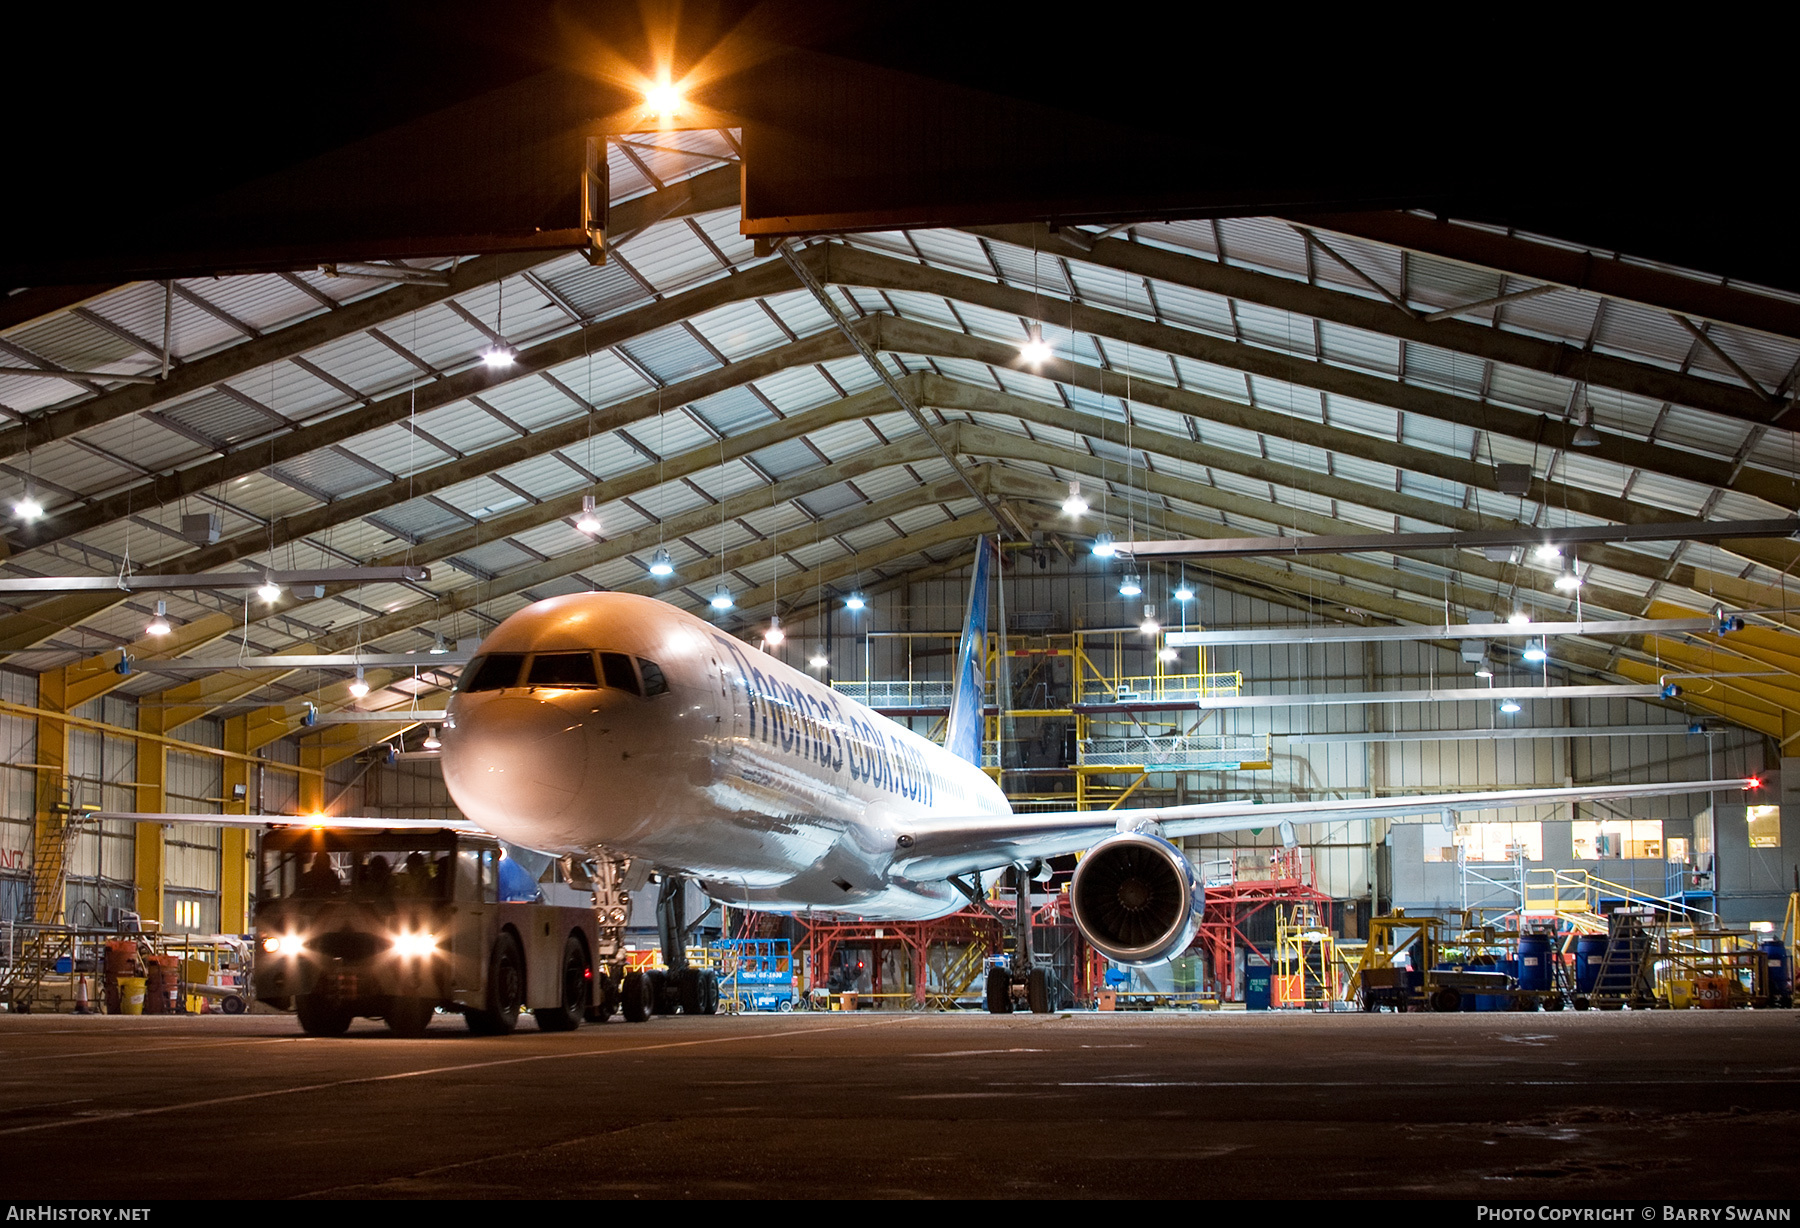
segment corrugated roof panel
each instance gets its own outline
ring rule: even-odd
[[[1708,329],[1708,335],[1738,363],[1756,377],[1766,391],[1778,387],[1800,360],[1800,348],[1793,341],[1724,324],[1713,324]]]
[[[1599,299],[1574,290],[1561,289],[1507,304],[1501,309],[1501,326],[1506,329],[1567,341],[1579,346],[1585,344],[1592,330]],[[1509,290],[1526,288],[1515,279],[1509,283]]]
[[[478,577],[484,573],[488,575],[501,575],[509,571],[538,562],[533,556],[507,541],[494,541],[462,552],[446,561],[449,565],[468,572]]]
[[[854,483],[872,500],[878,501],[891,496],[916,489],[919,484],[902,468],[896,467],[877,471],[857,478]]]
[[[1155,308],[1166,321],[1216,336],[1232,336],[1233,325],[1229,300],[1218,294],[1172,283],[1159,281],[1153,284]],[[1077,283],[1086,266],[1077,266]]]
[[[680,325],[674,325],[640,337],[619,347],[664,382],[670,383],[700,372],[718,368],[721,364],[693,335]]]
[[[282,463],[274,472],[311,490],[316,490],[335,498],[378,485],[386,485],[391,480],[388,475],[373,470],[342,453],[332,450],[316,450]]]
[[[9,332],[6,339],[9,344],[31,352],[51,364],[68,370],[95,371],[113,367],[126,372],[147,372],[155,360],[129,342],[71,312],[66,312],[24,325]],[[5,356],[6,365],[26,367],[38,366],[9,351]],[[74,390],[76,385],[58,389],[63,396]],[[62,381],[38,380],[49,385],[60,386]]]
[[[801,499],[802,504],[816,516],[827,517],[852,507],[861,506],[865,501],[846,484],[840,483],[811,493]]]
[[[1617,299],[1608,299],[1595,343],[1611,352],[1654,359],[1664,363],[1680,363],[1695,347],[1694,338],[1672,318],[1668,312]],[[1727,371],[1704,347],[1695,356],[1694,365],[1706,370]]]
[[[1418,253],[1411,253],[1408,262],[1407,290],[1410,301],[1429,304],[1438,308],[1447,308],[1500,295],[1501,274],[1452,261]],[[1490,313],[1484,312],[1464,318],[1486,320]],[[1390,289],[1398,289],[1398,281],[1388,284]]]
[[[740,210],[735,207],[707,212],[693,219],[719,249],[732,265],[742,267],[756,262],[753,239],[739,232]]]
[[[1457,351],[1412,342],[1403,347],[1405,358],[1405,377],[1407,382],[1438,389],[1463,398],[1473,398],[1480,393],[1486,363]]]
[[[778,479],[816,467],[822,463],[798,438],[782,442],[759,450],[751,455],[751,459],[760,467]]]
[[[84,430],[80,435],[84,440],[116,455],[129,458],[144,469],[158,471],[170,469],[202,459],[210,454],[206,446],[156,423],[150,415],[133,415]]]
[[[729,437],[744,433],[776,420],[775,415],[755,395],[748,387],[739,386],[722,392],[694,403],[693,408],[718,432]]]
[[[280,425],[275,419],[225,392],[210,390],[149,415],[152,419],[162,417],[179,424],[215,443],[228,444],[273,433]]]
[[[787,336],[770,316],[755,301],[729,304],[694,318],[692,322],[705,338],[734,362],[787,343]]]
[[[1708,413],[1671,405],[1657,431],[1658,442],[1685,450],[1725,458],[1734,458],[1740,451],[1753,428],[1750,424]],[[1597,418],[1604,430],[1604,419],[1597,413]]]
[[[1175,361],[1181,373],[1181,383],[1186,388],[1241,403],[1247,400],[1247,377],[1241,372],[1177,356]]]
[[[1004,242],[990,241],[987,246],[1005,282],[1019,288],[1068,297],[1069,285],[1063,274],[1061,261],[1052,255]]]
[[[341,382],[368,396],[383,395],[429,377],[393,350],[366,334],[360,333],[332,341],[307,354],[307,360]],[[402,331],[401,344],[410,339],[407,329]],[[474,348],[468,357],[473,360]]]
[[[451,459],[450,455],[398,424],[392,424],[354,438],[345,445],[355,453],[393,473],[404,476],[433,467]]]
[[[587,317],[605,317],[651,302],[651,295],[616,261],[596,266],[584,262],[544,275],[543,280],[559,295]]]
[[[420,498],[374,513],[365,518],[387,532],[409,540],[427,540],[468,527],[469,522],[434,502]]]
[[[160,349],[164,334],[165,290],[158,282],[140,282],[85,306],[147,342],[154,352],[153,363],[160,368]],[[241,343],[245,334],[178,294],[169,313],[171,346],[176,359],[188,359]],[[206,297],[214,282],[206,279],[179,283]],[[29,328],[10,332],[9,339],[35,349]],[[72,313],[62,318],[76,319]],[[142,353],[133,347],[131,353]]]
[[[1268,218],[1226,218],[1218,221],[1225,257],[1231,263],[1247,265],[1303,277],[1306,271],[1305,253],[1300,235],[1286,222]]]
[[[182,282],[183,287],[237,320],[262,333],[284,327],[329,310],[305,292],[278,275],[257,274],[222,277],[203,281],[191,280]],[[152,321],[153,331],[139,334],[160,341],[161,305],[156,304]]]
[[[1288,415],[1316,422],[1323,421],[1322,394],[1316,390],[1271,379],[1256,376],[1251,379],[1253,401],[1259,407],[1275,415]],[[1277,431],[1281,430],[1277,416],[1267,429]]]
[[[1155,245],[1166,246],[1184,253],[1201,253],[1209,256],[1215,253],[1213,222],[1205,219],[1142,223],[1135,228],[1138,237]]]
[[[816,370],[810,367],[785,369],[755,381],[757,390],[778,407],[785,416],[791,416],[813,406],[838,399],[837,393]]]
[[[1636,504],[1670,510],[1685,516],[1698,515],[1712,493],[1711,488],[1664,475],[1638,470],[1631,488],[1631,499]],[[1623,483],[1615,480],[1604,485],[1582,485],[1587,489],[1597,489],[1609,494],[1617,494]],[[1559,477],[1564,476],[1559,465]]]
[[[137,478],[138,471],[124,463],[111,461],[67,440],[39,446],[31,451],[29,466],[21,463],[13,467],[23,475],[28,469],[31,476],[47,484],[75,491],[106,490]],[[33,488],[40,502],[53,516],[56,509],[69,503],[67,499],[40,485]],[[7,486],[29,485],[22,478],[8,479]]]
[[[589,485],[583,477],[552,453],[533,458],[505,468],[499,471],[507,480],[543,499]]]
[[[910,246],[902,239],[896,250],[909,251],[915,244],[919,253],[934,264],[964,272],[977,272],[991,278],[992,271],[977,237],[964,231],[952,229],[912,231]]]
[[[641,275],[666,294],[724,275],[725,271],[713,254],[681,220],[672,220],[656,224],[627,243],[620,254]]]
[[[1359,270],[1396,296],[1400,294],[1402,283],[1402,252],[1399,248],[1347,235],[1326,233],[1321,235],[1322,240]],[[1327,252],[1315,245],[1312,257],[1312,266],[1316,280],[1334,289],[1352,289],[1362,295],[1377,294],[1367,283]],[[1409,295],[1412,288],[1409,275],[1407,288]]]
[[[466,401],[459,401],[418,416],[415,420],[419,428],[466,454],[477,452],[501,442],[517,438],[516,433],[486,411]]]
[[[582,416],[587,412],[574,400],[547,380],[534,378],[513,381],[492,387],[480,394],[479,398],[528,431],[535,431]]]
[[[549,373],[571,391],[597,406],[608,406],[650,390],[652,385],[610,350],[590,354],[553,368]]]

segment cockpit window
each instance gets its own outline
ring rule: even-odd
[[[658,665],[646,659],[638,658],[638,664],[646,696],[654,696],[666,693],[669,689],[662,671]]]
[[[635,670],[630,656],[620,653],[601,652],[600,657],[606,687],[628,691],[633,694],[641,694]]]
[[[561,687],[598,687],[593,655],[588,652],[570,652],[566,653],[540,653],[533,657],[527,676],[527,685]]]
[[[524,662],[524,654],[510,653],[497,653],[475,658],[464,672],[459,683],[459,689],[465,693],[492,690],[518,685],[519,675]]]

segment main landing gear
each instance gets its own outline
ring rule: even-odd
[[[1037,964],[1033,948],[1030,902],[1030,883],[1047,877],[1047,867],[1043,862],[1019,864],[1014,867],[1015,911],[1010,923],[1013,934],[1013,954],[1006,965],[992,968],[987,977],[985,998],[988,1011],[993,1014],[1007,1014],[1024,1009],[1034,1014],[1052,1013],[1048,971]]]
[[[693,928],[685,920],[685,878],[667,873],[662,877],[657,902],[659,940],[666,968],[626,973],[620,987],[619,1002],[627,1022],[641,1022],[655,1014],[716,1015],[721,997],[716,971],[689,966],[686,956],[686,942]]]

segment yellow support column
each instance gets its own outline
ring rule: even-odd
[[[256,846],[249,829],[228,827],[221,832],[221,932],[246,933],[251,925],[250,899],[255,883]],[[287,733],[288,720],[280,708],[269,708],[226,719],[223,732],[224,750],[248,757]],[[228,814],[251,814],[255,808],[256,790],[251,775],[253,764],[248,758],[227,758],[223,763],[224,811]],[[243,800],[238,799],[237,788],[242,786]]]
[[[161,823],[143,822],[136,825],[135,854],[136,908],[143,920],[160,922],[164,916],[164,890],[166,878],[164,839],[165,826]],[[136,751],[137,779],[134,808],[143,813],[166,813],[167,742],[139,738]],[[166,709],[140,705],[138,712],[138,731],[159,735],[165,732]]]
[[[36,774],[33,860],[33,920],[40,924],[54,924],[64,916],[66,888],[62,868],[54,863],[66,853],[62,846],[63,832],[70,813],[57,809],[62,802],[68,762],[68,724],[48,714],[67,712],[67,668],[45,671],[39,678],[38,707],[46,713],[36,720]]]

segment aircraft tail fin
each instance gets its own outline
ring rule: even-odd
[[[953,686],[945,743],[946,749],[967,761],[981,766],[985,700],[983,689],[987,627],[990,550],[988,537],[983,536],[978,542],[967,611],[954,663]]]

